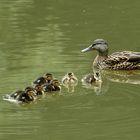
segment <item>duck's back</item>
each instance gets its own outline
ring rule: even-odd
[[[108,69],[121,70],[130,70],[139,69],[140,71],[140,52],[124,51],[120,52],[116,52],[107,57],[103,62],[105,67],[104,68],[104,69]]]

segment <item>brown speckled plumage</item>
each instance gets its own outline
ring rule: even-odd
[[[85,52],[93,50],[97,50],[99,54],[95,59],[93,63],[93,68],[105,69],[122,70],[134,70],[139,69],[140,71],[140,52],[139,52],[128,51],[116,52],[108,56],[108,45],[105,40],[101,39],[96,39],[92,45],[87,48],[81,51],[84,52]]]

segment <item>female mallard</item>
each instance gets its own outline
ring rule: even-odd
[[[140,71],[140,52],[124,51],[120,52],[116,52],[112,54],[109,57],[108,54],[108,46],[107,42],[103,39],[96,39],[93,43],[93,44],[89,46],[89,47],[82,50],[81,52],[87,52],[93,50],[97,50],[98,52],[98,57],[97,55],[93,63],[93,68],[96,69],[105,69],[122,70],[134,70],[139,69]]]

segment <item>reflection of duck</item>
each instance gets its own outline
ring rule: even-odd
[[[109,71],[104,71],[104,75],[105,75],[107,79],[113,82],[123,83],[134,84],[140,84],[140,72],[138,71],[111,71],[107,70]]]
[[[37,78],[33,83],[35,85],[42,85],[47,83],[51,83],[50,82],[53,78],[52,74],[51,73],[47,73],[45,74],[41,77]]]
[[[46,83],[43,87],[44,92],[48,92],[59,91],[61,90],[60,82],[56,79],[52,80],[50,83]]]
[[[68,92],[74,92],[74,87],[77,86],[78,82],[78,80],[74,73],[72,72],[70,72],[66,74],[62,79],[62,83],[68,90]]]
[[[140,69],[140,52],[124,51],[120,52],[116,52],[112,54],[109,57],[108,54],[108,46],[107,42],[103,39],[96,39],[93,43],[92,45],[87,48],[82,50],[82,52],[88,52],[86,51],[96,50],[98,51],[98,55],[95,59],[93,63],[93,67],[95,68],[104,69],[123,70],[127,70]]]

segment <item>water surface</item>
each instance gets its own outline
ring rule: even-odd
[[[130,0],[118,1],[105,0],[104,2],[95,0],[77,1],[59,0],[55,1],[47,0],[0,0],[0,56],[0,83],[1,87],[0,96],[1,100],[0,105],[0,139],[5,140],[39,140],[37,139],[48,140],[94,140],[133,140],[131,139],[139,140],[140,118],[139,103],[140,95],[139,96],[140,88],[140,72],[136,71],[132,72],[107,72],[103,77],[102,85],[95,87],[88,87],[82,86],[80,79],[86,74],[92,72],[92,59],[96,56],[96,52],[83,54],[79,51],[88,46],[95,38],[103,38],[108,41],[110,48],[110,53],[119,50],[127,50],[140,51],[140,27],[139,8],[140,2],[136,1],[132,3]],[[2,100],[3,95],[10,93],[17,89],[22,89],[31,83],[35,79],[44,73],[49,72],[53,73],[56,78],[60,79],[69,71],[73,72],[77,75],[79,82],[75,88],[74,92],[70,92],[63,86],[60,95],[52,96],[46,96],[40,98],[32,104],[22,105],[7,102]]]

